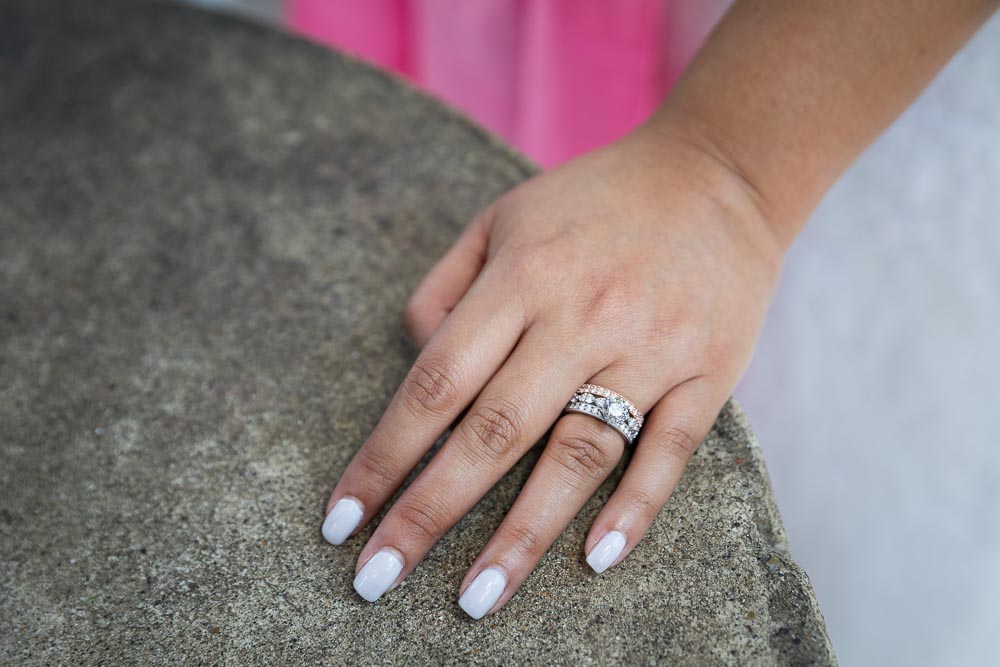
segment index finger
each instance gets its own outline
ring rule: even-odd
[[[491,279],[485,270],[427,344],[404,379],[385,412],[342,475],[330,496],[322,531],[328,542],[339,544],[371,519],[390,498],[437,439],[472,401],[509,355],[523,330],[524,318],[517,300],[509,298],[501,281]]]

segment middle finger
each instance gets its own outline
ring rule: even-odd
[[[463,582],[459,604],[472,617],[478,619],[504,605],[515,593],[542,557],[618,463],[626,447],[625,441],[621,434],[599,418],[584,414],[565,414],[555,427],[539,460],[510,511],[471,567]],[[615,391],[632,400],[640,411],[645,412],[662,393],[661,383],[652,381],[646,369],[625,369],[617,366],[605,369],[588,382]],[[609,400],[602,391],[589,395],[598,410],[607,411],[612,404],[624,407],[616,398]]]
[[[566,339],[541,323],[528,329],[507,361],[488,384],[439,452],[391,508],[359,556],[354,587],[366,600],[373,601],[408,575],[443,534],[462,518],[535,442],[539,440],[557,419],[568,396],[593,372],[580,352],[567,354],[565,346],[555,343]]]

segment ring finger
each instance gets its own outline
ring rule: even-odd
[[[550,546],[561,534],[618,463],[626,446],[624,436],[607,424],[593,416],[569,413],[561,418],[554,429],[544,450],[522,491],[506,517],[470,569],[462,583],[459,604],[471,616],[477,619],[503,606],[514,594]],[[631,400],[641,412],[654,404],[664,392],[664,388],[643,377],[642,369],[607,368],[589,382],[612,390]]]

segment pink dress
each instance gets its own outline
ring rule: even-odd
[[[725,4],[722,0],[390,0],[287,0],[287,21],[294,30],[400,74],[476,119],[547,168],[622,136],[651,113],[685,65]]]

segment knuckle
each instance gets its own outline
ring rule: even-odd
[[[370,446],[363,446],[356,455],[355,460],[362,478],[376,488],[395,488],[398,483],[391,464],[386,456],[378,454]]]
[[[497,258],[505,273],[518,289],[530,293],[537,291],[537,286],[540,281],[545,281],[552,275],[554,268],[561,265],[560,257],[543,242],[530,243],[511,241]]]
[[[689,345],[687,337],[692,328],[689,324],[693,319],[688,317],[677,308],[661,313],[657,313],[646,321],[646,326],[643,333],[645,339],[653,342],[658,348],[666,350],[675,349],[686,349]]]
[[[610,272],[593,281],[590,289],[581,294],[580,301],[577,308],[579,321],[592,326],[595,322],[620,321],[622,315],[628,311],[628,304],[635,301],[637,294],[630,286],[628,278],[619,274]]]
[[[654,516],[659,510],[657,504],[649,493],[641,489],[635,488],[631,488],[624,492],[623,499],[629,509],[633,512],[640,516]]]
[[[512,296],[523,299],[523,295],[533,295],[530,285],[539,283],[539,279],[532,265],[534,261],[512,252],[508,251],[503,255],[498,255],[494,260],[493,273],[508,283],[508,291]]]
[[[442,537],[448,528],[448,522],[445,513],[431,501],[419,498],[411,498],[402,501],[398,508],[398,520],[405,530],[423,542],[433,543]]]
[[[417,413],[446,414],[452,411],[457,403],[459,394],[457,381],[458,373],[454,363],[440,357],[425,355],[416,361],[402,383],[401,389],[409,404]]]
[[[603,479],[618,460],[621,449],[609,443],[611,434],[598,434],[592,433],[573,433],[561,435],[554,439],[550,445],[552,458],[569,471],[574,479]]]
[[[659,447],[673,457],[685,461],[691,457],[697,449],[700,443],[692,433],[692,429],[684,424],[673,424],[659,431],[656,435],[655,440]]]
[[[483,451],[497,458],[505,458],[517,450],[521,437],[523,420],[520,410],[513,404],[507,401],[498,401],[491,404],[485,404],[474,407],[465,420],[469,443],[478,451]]]
[[[498,536],[502,544],[520,556],[524,561],[531,562],[539,560],[546,550],[546,547],[538,532],[533,526],[516,523],[506,523],[498,529]]]

